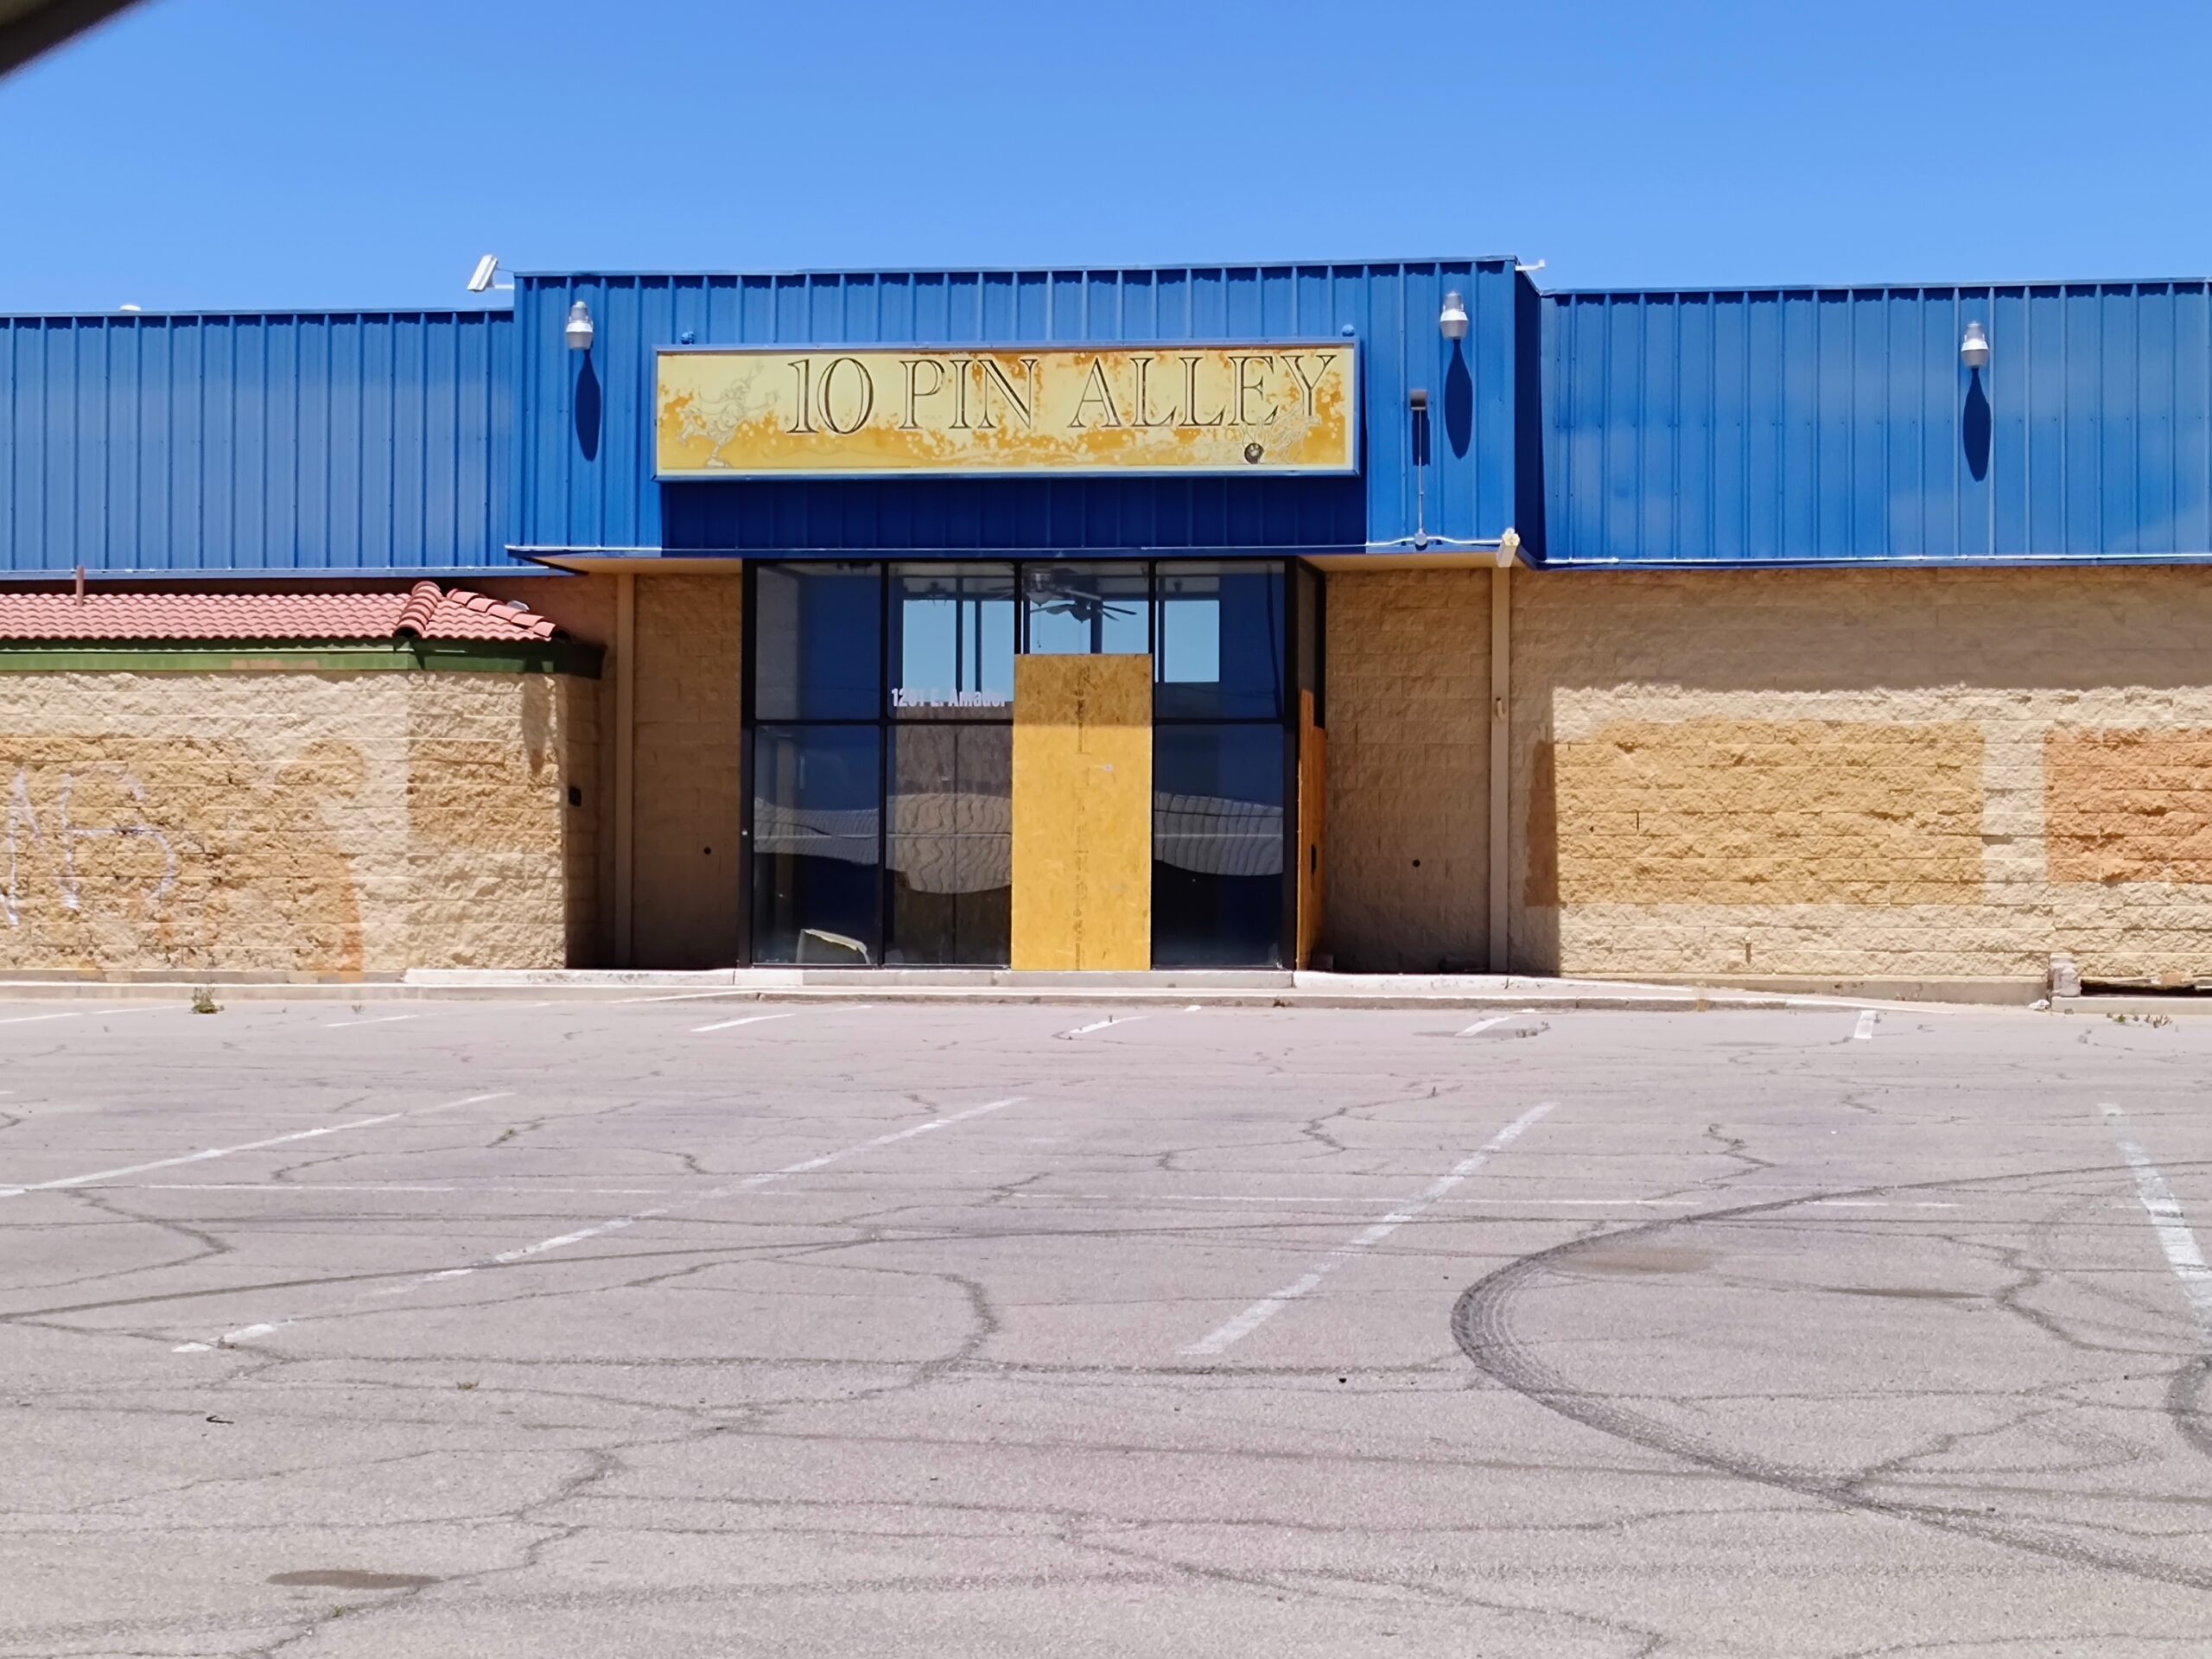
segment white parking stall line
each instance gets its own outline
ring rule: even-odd
[[[1458,1037],[1473,1036],[1512,1020],[1533,1017],[1535,1011],[1532,1008],[1518,1010],[1480,1020],[1454,1033]]]
[[[156,1192],[283,1192],[308,1197],[333,1193],[429,1194],[435,1195],[467,1194],[472,1197],[618,1196],[652,1196],[670,1190],[659,1187],[628,1188],[493,1185],[454,1183],[351,1183],[294,1180],[262,1182],[137,1183],[117,1190]]]
[[[640,1221],[683,1211],[818,1169],[861,1154],[897,1143],[1014,1105],[1023,1097],[1011,1096],[932,1119],[772,1171],[755,1174],[678,1204],[646,1210],[502,1253],[491,1258],[492,1264],[505,1265],[626,1227]],[[462,1270],[449,1270],[432,1277],[458,1277]]]
[[[751,1175],[675,1203],[650,1207],[499,1253],[476,1264],[423,1274],[368,1294],[374,1297],[405,1295],[429,1284],[468,1277],[480,1270],[510,1265],[629,1228],[643,1222],[691,1211],[713,1203],[811,1172],[875,1149],[887,1147],[1014,1106],[1025,1097],[1009,1096],[884,1134],[778,1169]],[[239,1345],[302,1321],[284,1319],[245,1325],[208,1342],[190,1342],[175,1346],[173,1353],[199,1353]]]
[[[549,1001],[515,1003],[494,1002],[469,1003],[442,1009],[362,1017],[322,1023],[322,1028],[333,1029],[421,1020],[480,1019],[489,1014],[527,1011],[555,1006]]]
[[[691,1028],[694,1034],[717,1032],[750,1025],[793,1017],[791,1013],[756,1014],[700,1026]]]
[[[289,1320],[253,1325],[243,1328],[224,1339],[250,1340],[256,1338],[267,1335],[283,1328]],[[181,1348],[175,1351],[186,1351]]]
[[[1875,1026],[1878,1020],[1878,1014],[1875,1009],[1861,1009],[1851,1036],[1854,1040],[1872,1040]]]
[[[2133,1173],[2139,1202],[2149,1218],[2169,1266],[2179,1281],[2201,1333],[2212,1338],[2212,1270],[2179,1203],[2159,1168],[2130,1132],[2125,1116],[2116,1105],[2107,1103],[2101,1107],[2121,1155]]]
[[[1111,1203],[1135,1208],[1155,1203],[1248,1204],[1303,1207],[1371,1204],[1372,1198],[1344,1196],[1297,1196],[1209,1193],[1058,1193],[1027,1191],[1016,1196],[1020,1203]],[[1701,1199],[1618,1197],[1576,1198],[1467,1195],[1436,1200],[1440,1204],[1513,1208],[1643,1208],[1688,1209],[1697,1207]],[[1811,1199],[1807,1206],[1879,1209],[1953,1210],[1961,1207],[1952,1201]]]
[[[1105,1029],[1115,1026],[1136,1022],[1147,1017],[1142,1015],[1111,1017],[1058,1033],[1058,1038],[1071,1039]]]
[[[1257,1301],[1180,1352],[1188,1357],[1214,1357],[1261,1327],[1289,1304],[1317,1288],[1332,1272],[1387,1237],[1435,1205],[1553,1109],[1555,1103],[1542,1103],[1511,1122],[1470,1156],[1413,1199],[1395,1208],[1325,1256],[1314,1268],[1281,1290]]]
[[[734,1000],[748,996],[748,993],[730,986],[717,988],[683,993],[663,993],[613,999],[607,1006],[621,1006],[718,999]]]
[[[170,1006],[165,1004],[119,1008],[92,1008],[29,1015],[0,1018],[0,1026],[6,1026],[105,1015],[111,1017],[161,1011]]]
[[[367,1116],[228,1147],[205,1149],[184,1155],[86,1174],[0,1188],[0,1199],[33,1192],[100,1185],[129,1176],[188,1165],[451,1109],[508,1096],[512,1090],[476,1095],[429,1107]]]
[[[307,1197],[338,1193],[465,1195],[479,1197],[662,1196],[676,1190],[660,1186],[637,1187],[506,1185],[452,1182],[328,1182],[293,1180],[255,1182],[180,1182],[106,1184],[118,1191],[220,1192],[279,1192]],[[1153,1204],[1266,1205],[1306,1208],[1373,1204],[1372,1198],[1174,1192],[1132,1195],[1095,1192],[1063,1193],[1026,1192],[1018,1196],[1022,1205],[1109,1203],[1139,1208]],[[1585,1198],[1482,1196],[1470,1194],[1438,1200],[1440,1205],[1511,1209],[1690,1209],[1700,1202],[1695,1199],[1617,1197]],[[1807,1206],[1893,1210],[1950,1211],[1961,1206],[1952,1201],[1904,1200],[1811,1199]]]

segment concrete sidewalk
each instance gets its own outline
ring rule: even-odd
[[[401,979],[341,982],[177,977],[134,979],[25,978],[0,981],[0,1000],[188,998],[205,986],[220,1001],[500,1000],[524,995],[550,1001],[614,1001],[683,997],[714,1001],[1152,1005],[1335,1008],[1599,1009],[1681,1012],[1827,1007],[1951,1009],[1970,1005],[2028,1009],[2036,994],[2031,986],[1999,1002],[1980,985],[1967,997],[1939,984],[1789,988],[1723,987],[1475,974],[1375,975],[1269,970],[1189,970],[1138,973],[1043,973],[990,969],[753,968],[687,971],[595,969],[488,970],[417,969]],[[2117,999],[2098,999],[2098,1007],[2117,1007]]]

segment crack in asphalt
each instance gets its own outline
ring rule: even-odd
[[[505,1264],[424,1304],[350,1313],[307,1346],[223,1352],[196,1378],[150,1371],[126,1344],[171,1342],[162,1312],[280,1289],[313,1298],[438,1270],[525,1226],[576,1224],[561,1196],[383,1203],[316,1198],[313,1172],[360,1160],[556,1182],[596,1156],[707,1181],[762,1165],[761,1141],[820,1133],[819,1072],[752,1090],[621,1087],[621,1103],[571,1112],[542,1101],[467,1138],[285,1164],[294,1193],[226,1200],[92,1189],[53,1196],[34,1224],[89,1265],[52,1285],[10,1279],[11,1329],[105,1370],[0,1412],[69,1435],[28,1451],[146,1434],[243,1446],[242,1468],[200,1476],[170,1451],[144,1486],[69,1488],[0,1503],[0,1535],[54,1553],[146,1551],[188,1533],[227,1561],[288,1547],[289,1505],[371,1552],[444,1532],[435,1584],[284,1607],[238,1593],[234,1611],[0,1622],[0,1653],[285,1655],[435,1643],[448,1616],[492,1618],[547,1605],[620,1621],[645,1597],[705,1624],[721,1606],[757,1602],[796,1622],[820,1605],[875,1606],[887,1641],[938,1605],[1018,1607],[1023,1592],[1069,1609],[1220,1607],[1223,1651],[1262,1605],[1350,1652],[1439,1628],[1504,1652],[1713,1653],[1713,1636],[1604,1564],[1612,1548],[1671,1553],[1725,1522],[1746,1536],[1833,1510],[1907,1522],[2025,1556],[2206,1589],[2190,1556],[2209,1506],[2185,1480],[2103,1500],[2170,1433],[2212,1457],[2202,1414],[2209,1368],[2144,1334],[2171,1313],[2156,1273],[2100,1275],[2085,1300],[2069,1250],[2140,1224],[2106,1211],[2115,1167],[2013,1154],[2027,1168],[1874,1187],[1825,1180],[1856,1159],[1910,1159],[1912,1134],[1978,1119],[1949,1073],[1906,1087],[1777,1043],[1753,1058],[1713,1051],[1717,1085],[1642,1140],[1607,1140],[1604,1112],[1648,1086],[1632,1053],[1557,1094],[1582,1126],[1541,1179],[1699,1205],[1641,1226],[1507,1205],[1412,1231],[1298,1341],[1231,1367],[1179,1363],[1156,1332],[1345,1224],[1328,1205],[1131,1224],[1148,1170],[1235,1181],[1402,1174],[1541,1071],[1486,1046],[1470,1076],[1374,1076],[1338,1026],[1299,1046],[1231,1045],[1141,1090],[1116,1076],[1041,1077],[1030,1061],[1049,1033],[969,1043],[950,1036],[836,1054],[836,1088],[942,1110],[912,1085],[918,1054],[993,1057],[976,1089],[1039,1096],[1065,1121],[919,1187],[823,1181],[796,1214],[683,1219],[674,1239]],[[1925,1298],[1925,1317],[2048,1340],[2069,1368],[2030,1387],[1874,1368],[1746,1378],[1725,1363],[1670,1388],[1656,1361],[1701,1350],[1688,1319],[1624,1389],[1578,1386],[1581,1348],[1613,1334],[1547,1314],[1543,1343],[1527,1334],[1553,1293],[1594,1283],[1656,1295],[1700,1230],[1753,1230],[1823,1268],[1817,1283],[1725,1259],[1694,1281],[1720,1296]],[[1715,1443],[1759,1408],[1852,1403],[1897,1414],[1862,1460],[1833,1471]],[[1967,1656],[1974,1642],[1910,1639],[1871,1605],[1805,1652]],[[2005,1198],[2000,1213],[1859,1215],[1824,1202],[1977,1188]],[[684,1582],[582,1571],[626,1538],[650,1559],[683,1541],[711,1552]],[[1846,1246],[1872,1259],[1898,1237],[1943,1253],[1945,1281],[1826,1266]],[[307,1270],[364,1228],[420,1259],[353,1273]],[[1062,1180],[1129,1182],[1129,1197],[1090,1211],[1051,1189]],[[1601,1435],[1527,1433],[1516,1396]],[[612,1147],[583,1125],[617,1109],[652,1118]],[[2049,1645],[2125,1622],[2088,1599]],[[2001,1089],[2051,1088],[2051,1070],[1993,1063]],[[477,1319],[512,1313],[529,1342],[478,1338]],[[630,1313],[648,1294],[671,1298],[637,1344]],[[2155,1650],[2154,1613],[2108,1637]],[[63,1289],[104,1283],[135,1293],[60,1303]],[[1570,1056],[1590,1027],[1570,1020],[1547,1043]],[[1796,1173],[1808,1179],[1764,1203],[1732,1203]],[[754,1554],[791,1564],[780,1580],[746,1568]],[[1929,1563],[1965,1585],[1971,1555]],[[1406,1495],[1381,1513],[1362,1506],[1366,1490]],[[145,1282],[243,1274],[256,1283]],[[1542,1575],[1526,1564],[1591,1546]]]
[[[1564,1243],[1520,1257],[1469,1285],[1451,1309],[1450,1328],[1459,1351],[1484,1376],[1554,1414],[1603,1434],[1730,1478],[1783,1491],[1818,1502],[1913,1523],[2069,1564],[2107,1568],[2141,1579],[2199,1590],[2212,1590],[2212,1570],[1967,1511],[1960,1506],[1912,1502],[1869,1492],[1880,1465],[1840,1476],[1744,1452],[1736,1452],[1621,1403],[1619,1397],[1579,1387],[1520,1338],[1513,1318],[1515,1306],[1595,1246],[1658,1239],[1688,1230],[1752,1221],[1840,1198],[1869,1198],[1917,1190],[1955,1190],[1982,1182],[1954,1177],[1940,1182],[1891,1183],[1835,1190],[1656,1220]],[[2206,1360],[2191,1360],[2170,1384],[2169,1399],[2183,1377],[2202,1378]],[[2203,1436],[2182,1431],[2202,1450]],[[2018,1176],[1992,1176],[1986,1182],[2018,1180]]]

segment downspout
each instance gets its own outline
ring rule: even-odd
[[[633,967],[634,818],[634,747],[636,689],[635,634],[635,573],[625,570],[616,574],[613,825],[613,950],[616,967]]]
[[[1510,580],[1521,543],[1516,531],[1509,527],[1499,540],[1491,584],[1491,702],[1489,769],[1488,964],[1491,974],[1503,975],[1510,971]]]

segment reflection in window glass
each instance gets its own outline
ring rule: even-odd
[[[1320,580],[1314,569],[1301,564],[1293,569],[1297,588],[1296,685],[1300,690],[1313,693],[1315,722],[1325,726],[1326,721],[1322,673],[1321,653],[1323,594]]]
[[[1144,654],[1151,649],[1147,613],[1147,580],[1141,568],[1051,563],[1028,566],[1024,576],[1027,651],[1033,654]]]
[[[960,716],[982,709],[1002,719],[1012,700],[1014,652],[1014,583],[1011,565],[894,566],[893,578],[894,664],[892,703],[894,713]]]
[[[1154,966],[1281,966],[1285,896],[1284,875],[1286,733],[1277,725],[1160,725],[1154,729],[1153,957]]]
[[[753,929],[757,961],[862,966],[877,962],[876,930],[880,893],[879,827],[880,730],[877,726],[763,727],[756,728],[753,748]]]
[[[1010,939],[1012,728],[1007,724],[928,723],[903,724],[893,731],[888,859],[892,874],[891,919],[886,960],[893,963],[1002,966],[1007,960]]]
[[[754,717],[760,720],[874,719],[880,714],[881,566],[862,564],[760,566],[755,579],[753,636]]]
[[[1278,965],[1286,961],[1288,816],[1287,687],[1319,679],[1318,605],[1301,603],[1299,638],[1287,632],[1292,571],[1275,561],[940,562],[915,559],[896,564],[812,562],[759,565],[748,621],[753,778],[750,883],[753,959],[764,963],[1004,964],[1010,945],[1012,702],[1017,653],[1151,654],[1154,662],[1154,959],[1160,967]]]
[[[1155,672],[1158,687],[1155,712],[1163,716],[1209,719],[1281,719],[1283,713],[1287,610],[1284,572],[1280,565],[1190,563],[1160,566],[1158,585],[1160,645]]]
[[[1163,683],[1215,684],[1220,680],[1220,603],[1217,594],[1163,591],[1160,602],[1160,641],[1158,680]],[[1213,581],[1205,577],[1188,581]]]

